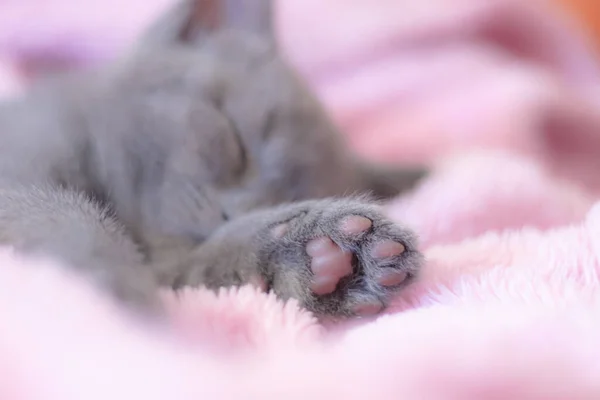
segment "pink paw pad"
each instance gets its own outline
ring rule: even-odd
[[[380,303],[365,303],[357,305],[353,308],[353,310],[356,315],[363,316],[371,316],[375,315],[379,313],[383,310],[383,305]]]
[[[283,223],[278,225],[276,225],[273,229],[272,227],[271,233],[274,238],[279,239],[283,238],[288,231],[289,227],[287,223]]]
[[[383,273],[377,280],[378,283],[383,286],[389,287],[398,285],[406,280],[408,276],[407,272],[401,271],[390,270]]]
[[[311,240],[307,245],[306,250],[308,255],[312,257],[311,264],[311,268],[314,275],[311,287],[312,291],[316,294],[321,295],[330,293],[334,291],[339,280],[343,277],[352,274],[352,253],[344,251],[338,246],[328,237],[322,237]]]
[[[377,243],[371,250],[371,255],[376,259],[382,259],[394,257],[399,255],[403,253],[405,249],[404,245],[398,242],[387,240]]]
[[[357,235],[366,231],[371,228],[372,224],[371,220],[363,216],[353,215],[354,216],[349,216],[343,219],[340,224],[340,231],[347,235]]]

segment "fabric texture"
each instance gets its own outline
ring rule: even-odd
[[[600,399],[600,156],[600,67],[576,26],[540,0],[528,2],[504,0],[379,0],[380,8],[367,1],[329,0],[287,0],[280,8],[282,42],[294,62],[314,86],[360,155],[388,162],[434,162],[435,172],[415,190],[392,201],[386,208],[392,218],[418,231],[427,260],[419,281],[398,296],[384,316],[324,327],[292,301],[286,304],[251,288],[225,289],[216,294],[201,289],[163,294],[169,313],[168,328],[161,331],[136,323],[113,303],[49,260],[24,258],[5,248],[0,254],[0,398],[37,400],[122,399],[334,399],[493,399]],[[105,2],[93,7],[65,0],[44,1],[44,12],[31,12],[41,1],[0,2],[0,45],[0,88],[7,97],[26,86],[32,70],[25,67],[60,59],[62,68],[110,59],[164,5],[155,0],[128,11]],[[363,38],[351,44],[346,37]]]

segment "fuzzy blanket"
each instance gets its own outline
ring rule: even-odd
[[[418,230],[427,259],[421,279],[398,297],[385,315],[373,320],[355,320],[343,326],[323,327],[293,302],[286,304],[251,288],[231,289],[215,294],[200,290],[163,294],[171,316],[163,332],[136,323],[109,301],[50,261],[25,259],[4,248],[0,255],[0,399],[52,400],[109,399],[369,399],[600,399],[600,180],[600,67],[573,26],[540,1],[478,0],[407,0],[401,2],[378,0],[380,7],[369,7],[366,1],[340,7],[346,0],[287,0],[282,8],[283,34],[291,56],[315,86],[360,152],[365,156],[394,161],[437,160],[435,174],[413,191],[388,205],[391,217]],[[4,46],[5,91],[15,90],[28,79],[24,66],[34,59],[97,60],[114,50],[102,39],[106,32],[91,23],[110,13],[109,9],[59,8],[69,0],[51,0],[46,13],[26,15],[31,19],[49,18],[43,30],[13,23],[0,34],[0,47]],[[0,3],[0,15],[18,15],[35,1]],[[77,37],[95,38],[89,48],[68,46]],[[343,39],[350,32],[366,33],[352,47]],[[134,24],[110,32],[128,38]],[[333,27],[324,21],[333,14],[341,16]],[[313,44],[328,27],[317,50]],[[315,29],[300,29],[310,19]]]

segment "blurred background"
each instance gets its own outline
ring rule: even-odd
[[[600,51],[600,2],[593,0],[559,0],[561,6],[563,6],[566,12],[572,13],[577,20],[582,24],[583,28],[591,37],[595,45],[596,51]]]
[[[282,49],[321,98],[343,133],[362,156],[390,163],[431,163],[448,154],[482,148],[522,154],[540,161],[558,174],[568,177],[595,191],[600,185],[596,171],[600,170],[600,0],[278,0],[277,17]],[[4,98],[16,95],[38,77],[48,73],[101,65],[125,51],[144,27],[174,0],[107,0],[99,2],[72,0],[0,0],[0,93]]]

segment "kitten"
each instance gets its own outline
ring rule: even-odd
[[[4,138],[0,151],[0,241],[28,254],[41,254],[58,258],[125,303],[154,310],[158,307],[156,288],[206,285],[211,288],[252,283],[273,291],[282,299],[294,298],[318,316],[341,317],[379,313],[392,295],[409,283],[418,272],[422,259],[412,232],[387,220],[372,200],[344,195],[370,192],[380,198],[388,198],[413,185],[425,172],[420,170],[385,170],[357,162],[343,143],[319,103],[280,54],[272,26],[272,5],[270,0],[181,0],[147,31],[131,51],[107,67],[62,78],[36,86],[23,98],[0,106],[0,129]]]

